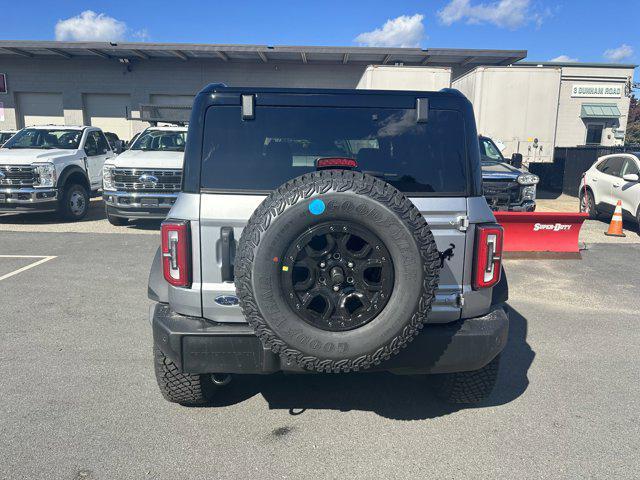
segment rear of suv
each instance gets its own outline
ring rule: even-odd
[[[165,399],[187,405],[204,404],[235,374],[253,374],[385,370],[400,374],[430,374],[439,397],[456,403],[479,402],[492,391],[508,332],[507,287],[501,265],[502,231],[483,197],[478,139],[471,104],[457,91],[424,92],[235,88],[211,84],[199,93],[194,103],[185,155],[182,191],[162,226],[162,244],[154,260],[149,278],[150,316],[153,331],[156,378]]]

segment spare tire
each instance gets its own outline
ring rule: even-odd
[[[281,356],[284,361],[311,370],[331,372],[356,371],[376,365],[397,353],[420,332],[435,296],[440,266],[438,251],[430,228],[414,204],[392,185],[372,176],[352,171],[326,170],[301,176],[284,184],[265,199],[253,214],[241,236],[235,261],[235,284],[243,313],[265,346]]]

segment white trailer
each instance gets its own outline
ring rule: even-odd
[[[366,69],[359,81],[356,89],[395,90],[437,91],[443,88],[450,88],[452,73],[451,68],[445,67],[399,66],[401,65],[370,65]]]
[[[556,127],[558,115],[559,93],[562,72],[560,67],[478,67],[453,81],[452,86],[462,92],[473,104],[478,133],[506,145],[502,155],[508,158],[514,153],[522,153],[525,164],[533,162],[552,162],[556,140]]]

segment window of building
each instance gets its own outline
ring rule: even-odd
[[[604,126],[603,124],[596,124],[589,123],[587,126],[586,145],[601,145],[602,137]]]

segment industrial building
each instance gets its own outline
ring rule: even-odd
[[[552,162],[555,147],[572,147],[580,145],[599,145],[608,146],[623,145],[630,102],[630,95],[635,65],[572,63],[547,63],[520,62],[509,67],[480,66],[452,80],[452,86],[466,95],[473,102],[478,131],[505,145],[504,154],[521,153],[526,162]]]
[[[623,143],[634,65],[594,65],[588,64],[522,63],[528,53],[523,50],[427,49],[409,48],[327,47],[81,42],[29,41],[0,41],[0,129],[15,129],[38,124],[96,125],[126,140],[148,124],[137,120],[141,105],[190,105],[195,93],[212,81],[237,86],[270,86],[338,88],[379,88],[373,80],[363,77],[369,65],[403,66],[424,68],[443,67],[440,72],[450,76],[449,84],[463,91],[473,103],[480,132],[506,145],[505,153],[520,152],[530,161],[551,161],[554,146],[570,146],[592,143],[610,145]],[[397,88],[411,89],[411,82],[401,82]]]

